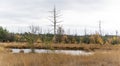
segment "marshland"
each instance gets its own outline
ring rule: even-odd
[[[120,66],[120,19],[119,21],[120,10],[119,5],[120,7],[120,1],[118,0],[5,0],[1,0],[0,3],[0,66]]]

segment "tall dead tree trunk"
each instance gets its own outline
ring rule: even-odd
[[[58,19],[60,16],[57,10],[56,9],[55,5],[53,11],[50,12],[54,15],[50,17],[50,21],[52,22],[52,25],[54,29],[54,34],[53,41],[56,42],[56,34],[57,24],[61,22],[59,21],[58,20]]]
[[[99,22],[99,35],[101,35],[102,37],[101,26],[101,19]]]
[[[54,14],[54,41],[56,41],[56,7],[54,7],[54,12],[53,10]]]

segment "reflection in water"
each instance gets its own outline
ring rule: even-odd
[[[40,49],[35,49],[35,52],[38,53],[62,53],[74,55],[92,55],[94,53],[92,52],[87,52],[80,50],[52,50]],[[22,50],[25,52],[23,53],[27,53],[31,52],[31,49],[12,49],[13,54],[14,53],[18,53]]]

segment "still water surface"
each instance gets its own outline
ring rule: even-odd
[[[53,50],[41,49],[35,49],[35,52],[38,53],[61,53],[75,55],[92,55],[94,53],[92,52],[86,52],[82,50]],[[13,54],[14,53],[18,53],[22,50],[25,52],[23,53],[27,53],[31,52],[31,49],[12,49]]]

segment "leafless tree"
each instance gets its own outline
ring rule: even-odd
[[[118,43],[118,31],[116,29],[116,43]]]
[[[30,33],[35,34],[39,33],[39,28],[40,30],[39,26],[37,26],[31,25],[30,27],[29,25]]]
[[[62,26],[59,26],[57,30],[57,34],[59,35],[63,35],[64,34],[64,30]]]
[[[38,34],[39,30],[39,26],[36,26],[32,25],[27,28],[29,28],[29,32],[26,34],[25,35],[25,39],[27,40],[29,47],[30,45],[31,51],[32,52],[34,52],[34,44],[36,41],[38,37],[35,35]]]
[[[99,34],[102,35],[101,26],[101,20],[99,20]]]
[[[54,8],[52,11],[49,11],[52,13],[52,17],[51,15],[49,20],[52,22],[52,25],[54,29],[54,39],[52,40],[56,41],[56,30],[59,22],[60,23],[62,21],[58,21],[59,16],[60,18],[60,12],[59,14],[58,9],[57,11],[55,5]]]

